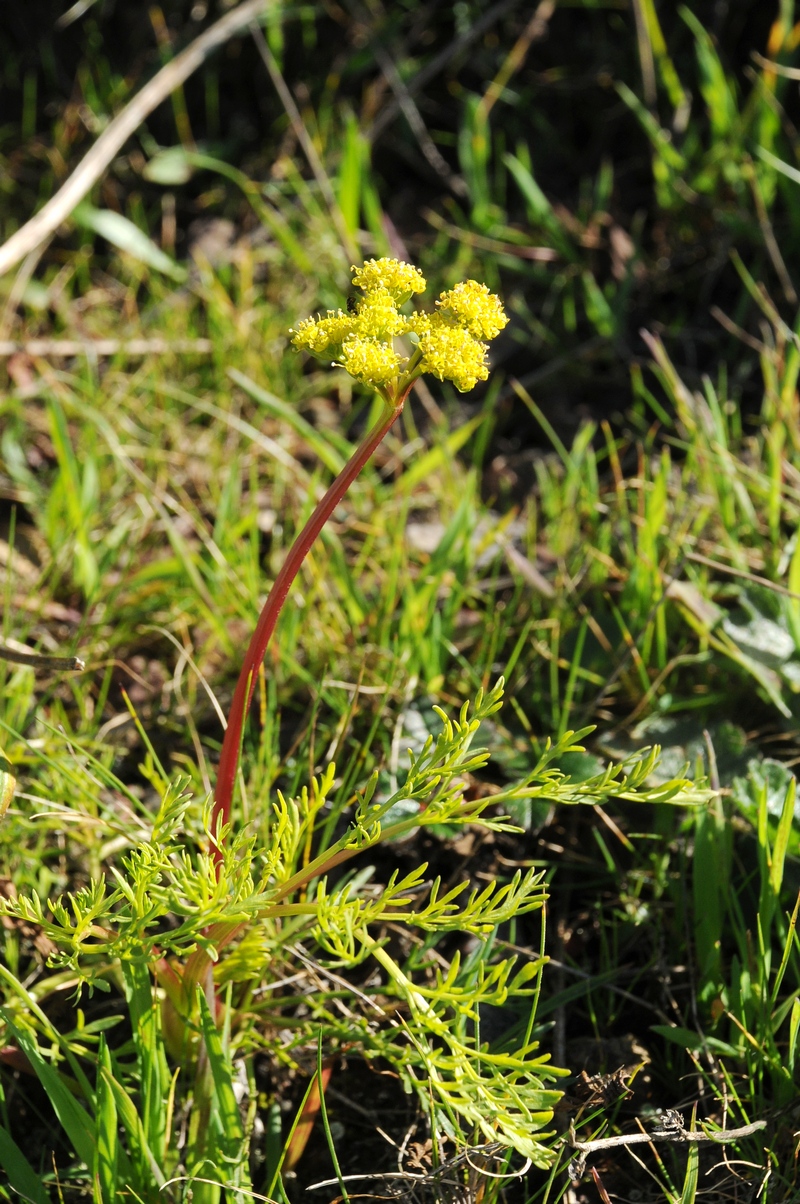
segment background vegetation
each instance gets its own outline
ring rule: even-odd
[[[3,783],[18,782],[0,831],[4,897],[0,1071],[0,1199],[69,1200],[161,1199],[299,1195],[316,1181],[385,1170],[423,1177],[354,1184],[350,1190],[454,1198],[737,1200],[797,1199],[798,843],[793,794],[800,708],[800,456],[797,256],[800,245],[797,18],[792,0],[709,2],[377,3],[268,4],[260,33],[237,36],[145,122],[69,222],[3,281],[0,509],[4,640],[86,660],[81,676],[0,663]],[[470,275],[502,294],[512,322],[493,346],[493,378],[472,395],[424,386],[306,564],[270,652],[249,732],[226,897],[204,878],[204,806],[244,642],[293,534],[368,422],[372,403],[337,369],[310,363],[290,350],[288,328],[313,311],[344,306],[352,261],[387,253],[419,264],[435,293]],[[166,60],[229,7],[223,4],[32,3],[10,6],[0,22],[2,234],[7,238],[60,186],[110,120]],[[462,933],[377,911],[353,929],[382,947],[394,970],[347,943],[347,909],[264,921],[263,875],[298,872],[337,840],[370,774],[382,807],[409,792],[409,757],[474,695],[503,676],[507,696],[480,730],[492,760],[451,759],[452,798],[419,829],[355,861],[351,898],[383,901],[393,872],[425,913],[424,881],[509,884],[518,870],[544,873],[538,895]],[[204,997],[158,1019],[145,959],[180,955],[244,908],[252,927],[216,969],[219,1016]],[[567,1174],[570,1118],[582,1138],[664,1124],[670,1110],[727,1129],[767,1121],[734,1147],[664,1144],[607,1150]],[[433,1097],[425,1083],[469,1080],[447,1027],[466,1051],[483,1050],[489,1096]],[[295,844],[281,844],[279,792],[297,802]],[[573,1077],[538,1083],[529,1060],[545,1053]],[[526,1105],[543,1118],[529,1147],[512,1131]],[[679,806],[658,784],[687,777]],[[43,904],[78,891],[64,914]],[[520,1089],[500,1110],[499,1082]],[[568,733],[593,725],[578,751]],[[641,750],[664,746],[658,768]],[[336,1198],[340,1184],[303,1197]]]

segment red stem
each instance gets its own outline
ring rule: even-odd
[[[212,854],[218,867],[222,858],[222,849],[215,839],[219,824],[229,824],[244,723],[254,691],[257,674],[289,590],[304,560],[327,521],[353,482],[385,436],[402,410],[408,389],[393,403],[391,411],[378,422],[366,436],[329,488],[293,544],[268,595],[246,653],[230,709],[219,762],[212,817]]]

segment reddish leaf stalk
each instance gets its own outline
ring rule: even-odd
[[[263,608],[246,653],[232,702],[220,757],[212,814],[212,855],[218,867],[222,859],[222,846],[215,840],[220,826],[229,824],[238,766],[242,734],[255,686],[257,675],[290,588],[306,557],[326,523],[355,479],[369,460],[401,412],[410,384],[399,397],[391,402],[391,408],[367,434],[341,472],[331,485],[294,542],[274,582]]]

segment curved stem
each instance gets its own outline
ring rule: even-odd
[[[390,409],[367,434],[319,503],[293,544],[276,578],[265,603],[246,653],[232,702],[220,757],[212,814],[212,854],[217,865],[221,862],[222,850],[216,839],[220,824],[229,823],[244,724],[253,693],[257,674],[289,590],[306,556],[332,513],[402,411],[410,384],[390,404]]]

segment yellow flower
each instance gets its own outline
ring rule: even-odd
[[[355,320],[353,324],[354,330],[369,336],[384,338],[405,333],[408,328],[408,319],[398,313],[395,303],[389,290],[385,288],[376,288],[369,291],[363,299],[356,306]]]
[[[351,376],[365,384],[384,384],[396,376],[402,359],[394,350],[391,345],[374,338],[352,337],[347,340],[342,347],[341,360],[342,365]]]
[[[403,400],[412,382],[425,372],[453,382],[460,391],[467,391],[488,377],[487,344],[481,340],[494,338],[508,322],[501,302],[485,285],[469,279],[440,295],[435,313],[401,314],[400,307],[427,286],[423,276],[414,266],[386,257],[368,261],[360,268],[353,268],[353,283],[365,293],[348,312],[328,311],[324,318],[302,320],[292,334],[293,345],[317,355],[328,354],[354,378],[377,389],[391,405]],[[410,334],[416,345],[410,360],[394,349],[394,337]]]
[[[328,311],[326,317],[321,319],[303,319],[292,333],[292,342],[297,347],[318,355],[339,347],[352,331],[352,316],[340,311]]]
[[[479,380],[488,379],[487,346],[478,340],[465,327],[449,322],[441,313],[430,315],[427,322],[415,323],[421,355],[420,372],[429,372],[441,380],[451,380],[462,393],[471,390]]]
[[[413,294],[425,292],[426,282],[420,271],[411,265],[395,259],[384,257],[378,260],[369,260],[360,268],[352,267],[354,285],[368,292],[374,289],[386,289],[399,304],[406,300]]]
[[[442,293],[436,304],[442,311],[447,311],[464,325],[469,332],[478,338],[489,339],[495,338],[507,324],[508,320],[500,299],[489,291],[488,287],[473,280],[468,280],[458,284],[452,290]]]

